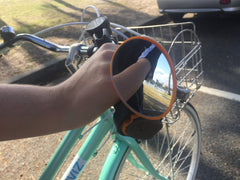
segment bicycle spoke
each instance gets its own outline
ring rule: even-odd
[[[152,164],[159,174],[163,175],[164,177],[178,180],[187,179],[190,172],[190,180],[196,171],[197,164],[195,163],[199,161],[195,158],[199,158],[199,137],[198,139],[200,129],[195,122],[195,117],[187,111],[183,111],[181,115],[180,119],[173,124],[169,125],[165,124],[158,134],[155,135],[152,139],[143,141],[140,144],[142,148],[145,152]],[[145,172],[140,176],[141,172],[136,169],[131,168],[128,162],[128,166],[123,168],[124,171],[128,171],[128,174],[131,170],[132,177],[136,177],[136,179],[151,179],[151,175],[147,176]]]

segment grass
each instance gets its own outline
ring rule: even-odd
[[[23,32],[30,33],[36,32],[42,29],[55,25],[67,22],[75,21],[80,20],[81,12],[86,5],[91,4],[92,0],[88,1],[74,0],[10,0],[0,0],[0,9],[1,7],[0,16],[0,26],[8,25],[13,27],[17,33]]]
[[[34,33],[46,28],[56,25],[68,22],[76,21],[80,21],[82,11],[92,0],[89,1],[85,0],[21,0],[0,0],[0,27],[7,25],[13,27],[16,33]],[[25,43],[20,46],[11,49],[6,55],[0,56],[0,75],[1,73],[0,81],[10,77],[14,76],[32,69],[43,63],[58,57],[58,54],[50,52],[36,46],[34,46],[31,44]],[[59,35],[59,43],[63,42],[64,39],[70,40],[69,35],[62,29],[60,32],[61,34],[55,32],[56,36]],[[49,38],[55,38],[51,33]],[[0,39],[0,43],[2,43],[1,37]],[[73,33],[70,35],[74,35]],[[52,41],[56,43],[56,41]],[[43,37],[46,38],[47,36]]]
[[[101,15],[105,15],[109,17],[110,21],[124,25],[129,27],[129,23],[140,23],[136,19],[137,16],[142,21],[141,16],[145,18],[149,16],[147,12],[137,12],[136,7],[146,7],[141,1],[133,1],[135,2],[124,0],[115,0],[117,1],[109,0],[0,0],[0,27],[7,25],[13,27],[16,33],[28,33],[32,34],[49,27],[69,22],[80,21],[83,9],[88,5],[92,4],[98,8]],[[27,67],[36,67],[40,64],[42,64],[50,59],[56,58],[56,54],[47,52],[41,48],[31,45],[27,45],[23,45],[13,48],[6,54],[0,54],[0,80],[25,72],[32,69]],[[72,43],[72,39],[77,40],[80,32],[79,27],[74,27],[69,30],[61,29],[58,31],[54,30],[54,32],[48,32],[40,36],[57,44],[61,44],[63,45]],[[94,17],[96,17],[96,13],[91,10],[89,11],[85,15],[83,20],[88,21]],[[0,36],[0,44],[2,40]]]
[[[166,106],[168,107],[170,103],[172,96],[167,94],[168,93],[164,93],[146,84],[144,84],[144,91],[148,97],[150,97],[158,102],[160,102]]]
[[[11,26],[15,30],[16,34],[23,33],[28,33],[32,34],[49,27],[69,22],[80,21],[83,9],[87,6],[91,4],[95,5],[100,10],[107,7],[113,9],[114,4],[107,0],[36,0],[0,0],[0,27],[6,25]],[[62,55],[44,49],[27,43],[20,44],[20,46],[13,48],[4,55],[0,54],[0,81],[33,69],[38,66],[50,60],[55,59]],[[58,44],[69,44],[76,43],[80,35],[79,27],[74,26],[69,29],[63,28],[42,34],[41,37]],[[96,17],[96,13],[91,9],[84,15],[84,20],[88,21],[94,17]],[[0,36],[0,44],[2,40]]]

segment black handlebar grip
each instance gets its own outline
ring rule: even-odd
[[[5,43],[6,43],[12,40],[16,36],[14,31],[12,27],[8,26],[3,26],[0,31],[1,37],[3,38],[4,42]]]

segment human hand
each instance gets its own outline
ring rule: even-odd
[[[111,59],[118,45],[107,43],[100,47],[98,51],[91,56],[80,68],[74,75],[61,85],[61,89],[65,89],[64,90],[63,94],[66,94],[67,100],[69,102],[68,111],[70,113],[68,116],[69,119],[80,119],[77,126],[81,126],[86,124],[98,117],[101,114],[109,107],[116,104],[119,100],[119,99],[113,87],[110,74],[110,65]],[[117,75],[113,77],[115,82],[122,88],[123,96],[128,99],[134,94],[141,85],[143,81],[150,69],[150,63],[146,60],[142,59],[128,68],[124,71]],[[72,123],[72,128],[76,128],[76,124]]]

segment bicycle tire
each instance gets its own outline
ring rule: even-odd
[[[190,180],[195,179],[198,167],[200,157],[201,141],[201,132],[200,121],[197,113],[193,106],[189,102],[181,112],[181,116],[179,120],[172,125],[164,124],[164,128],[159,131],[152,139],[141,141],[139,144],[149,158],[157,172],[163,176],[169,179],[175,179],[179,180],[184,179]],[[122,160],[116,173],[116,178],[121,179],[156,179],[150,175],[150,174],[135,167],[128,161],[126,160],[130,153],[126,153],[122,158]],[[169,156],[169,148],[167,148],[168,144],[171,148],[171,156]],[[169,132],[168,134],[170,138],[167,142],[167,127]],[[134,156],[134,153],[131,154]]]

